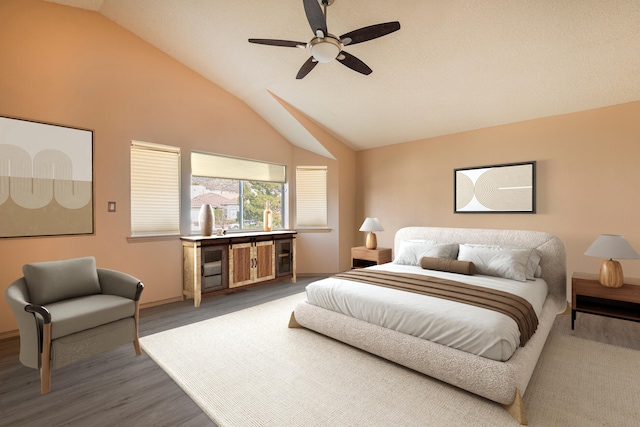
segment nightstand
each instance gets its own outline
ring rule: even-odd
[[[352,268],[360,268],[392,262],[392,252],[391,248],[384,248],[368,249],[364,246],[360,246],[351,248],[351,260]]]
[[[640,322],[640,285],[640,279],[625,278],[624,285],[619,288],[612,288],[606,287],[600,284],[598,275],[583,273],[574,273],[572,276],[572,316],[571,327],[573,331],[577,312],[587,313]]]

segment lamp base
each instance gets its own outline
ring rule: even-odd
[[[619,262],[611,259],[605,260],[601,264],[599,280],[600,284],[606,287],[617,288],[621,287],[624,283],[624,278],[621,266]]]
[[[366,240],[366,245],[365,245],[367,249],[376,249],[377,247],[377,239],[375,233],[371,232],[370,231],[367,235]]]

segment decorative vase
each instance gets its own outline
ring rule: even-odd
[[[199,221],[200,229],[202,236],[211,236],[213,233],[213,212],[210,204],[203,204],[200,209],[199,218],[198,216]]]
[[[266,202],[265,209],[263,213],[263,227],[264,231],[272,231],[272,212],[270,208],[270,202]]]

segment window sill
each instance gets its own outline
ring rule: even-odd
[[[151,235],[139,235],[131,236],[127,237],[127,243],[136,243],[153,242],[162,241],[179,240],[181,234],[159,235],[155,235],[149,234]]]
[[[332,232],[332,228],[296,228],[297,233],[327,233]]]

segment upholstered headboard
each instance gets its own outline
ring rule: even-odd
[[[536,231],[458,228],[428,227],[405,227],[396,232],[394,244],[394,254],[398,254],[399,248],[402,241],[418,239],[423,240],[432,240],[441,243],[455,243],[486,244],[525,248],[536,248],[542,256],[540,263],[542,271],[541,277],[548,283],[550,293],[555,296],[560,304],[564,304],[566,300],[566,285],[567,281],[566,264],[566,255],[564,243],[560,238],[550,233]]]

